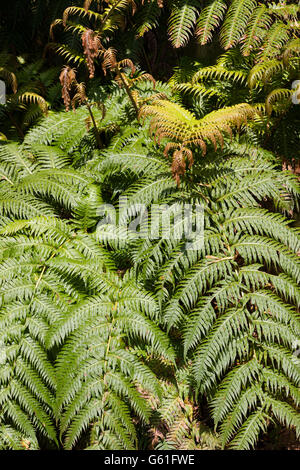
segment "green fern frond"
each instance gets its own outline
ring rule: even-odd
[[[252,68],[249,74],[248,80],[248,84],[251,89],[258,85],[261,80],[265,84],[270,79],[276,74],[282,72],[284,68],[284,66],[282,62],[276,59],[270,59],[257,64]]]
[[[211,4],[205,7],[201,12],[199,17],[197,21],[196,36],[201,45],[205,45],[212,40],[214,31],[218,27],[224,16],[227,7],[226,3],[221,0],[213,0]]]
[[[158,24],[158,20],[161,14],[161,9],[158,4],[156,0],[150,0],[144,4],[143,8],[136,13],[136,20],[137,24],[136,26],[138,37],[142,37],[147,32],[155,28]]]
[[[256,0],[234,0],[231,4],[226,14],[225,20],[221,30],[220,38],[222,47],[226,50],[236,45],[242,36],[252,14],[254,9],[257,5]]]
[[[261,410],[260,410],[251,414],[243,425],[238,435],[232,442],[230,448],[237,450],[249,450],[254,446],[258,439],[261,432],[266,432],[267,426],[268,415]]]
[[[193,0],[179,0],[172,6],[172,10],[171,15],[169,19],[168,32],[173,47],[178,48],[182,47],[186,45],[193,31],[197,18],[197,3]]]
[[[244,56],[247,56],[254,50],[259,46],[264,38],[268,28],[270,28],[272,21],[270,16],[265,5],[261,5],[256,7],[250,18],[249,23],[246,30],[245,35],[242,39],[242,44],[241,49]]]
[[[266,100],[266,111],[270,116],[276,105],[282,104],[285,108],[290,106],[291,102],[292,90],[281,88],[280,89],[276,89],[271,92],[267,97]]]
[[[290,37],[290,32],[288,27],[283,23],[279,22],[272,25],[265,37],[263,43],[261,47],[261,52],[258,54],[260,63],[278,56],[278,51],[284,47],[288,41]]]

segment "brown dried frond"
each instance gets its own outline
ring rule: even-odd
[[[115,80],[120,88],[121,88],[124,86],[124,82],[130,89],[130,84],[128,80],[126,75],[120,72],[115,78]]]
[[[202,151],[202,155],[205,156],[207,151],[207,147],[206,143],[202,140],[194,140],[194,142],[193,142],[195,145],[200,147]]]
[[[89,29],[82,34],[82,42],[85,58],[86,56],[87,65],[89,72],[89,77],[94,78],[95,69],[94,62],[95,58],[99,55],[99,51],[102,47],[101,42],[97,34],[93,30]]]
[[[181,149],[174,151],[173,157],[172,168],[171,166],[173,176],[176,181],[178,187],[180,184],[180,177],[185,174],[186,170],[186,166],[185,157]]]
[[[66,111],[69,111],[70,107],[71,101],[70,93],[72,85],[76,80],[76,74],[75,70],[68,66],[65,66],[62,70],[62,71],[59,78],[62,86],[62,96],[64,103]]]
[[[87,13],[91,5],[93,0],[85,0],[84,3],[84,8]],[[97,10],[99,13],[100,9],[100,0],[97,0]]]
[[[117,53],[116,49],[110,48],[105,51],[104,50],[103,57],[102,68],[104,72],[105,76],[106,74],[107,69],[112,70],[110,69],[115,69],[117,66],[117,61],[116,57]]]
[[[81,102],[83,102],[87,100],[86,93],[86,87],[84,82],[81,83],[76,85],[76,90],[79,98]]]
[[[164,156],[167,157],[170,150],[176,148],[178,149],[179,145],[178,143],[172,142],[168,142],[165,147],[164,152]]]
[[[186,157],[188,161],[188,168],[190,169],[193,165],[194,161],[193,156],[193,154],[191,150],[185,147],[181,147],[183,148],[181,149],[183,153]]]
[[[132,76],[136,71],[136,68],[133,63],[130,59],[122,59],[118,64],[120,68],[125,68],[127,67],[131,69]]]
[[[84,4],[84,8],[87,13],[92,3],[92,0],[85,0]],[[97,0],[97,11],[100,12],[100,0]]]
[[[180,177],[184,175],[186,171],[186,164],[188,160],[188,168],[191,168],[194,162],[193,155],[192,151],[189,148],[182,146],[179,147],[179,144],[174,142],[169,142],[166,146],[163,154],[167,157],[170,150],[176,149],[173,154],[172,166],[171,167],[173,176],[178,186],[180,185]]]
[[[83,83],[79,83],[81,84],[76,84],[76,93],[72,100],[72,105],[73,111],[75,111],[75,107],[77,103],[82,104],[86,102],[87,100],[86,94],[85,91],[85,84]]]
[[[134,79],[135,82],[146,81],[151,81],[153,84],[153,89],[155,89],[156,85],[156,81],[152,75],[147,73],[145,73],[139,76]]]
[[[132,6],[132,15],[134,16],[137,10],[137,8],[136,3],[132,0],[131,4]]]
[[[188,162],[188,168],[190,169],[194,163],[193,152],[188,148],[181,145],[179,149],[179,144],[174,142],[169,142],[165,147],[164,151],[164,155],[167,157],[170,150],[177,149],[173,154],[172,169],[173,176],[176,181],[179,187],[180,181],[180,176],[185,174],[186,170],[186,159]]]
[[[139,96],[138,92],[136,90],[132,90],[131,93],[134,101],[135,101],[137,108],[139,108],[140,103]]]

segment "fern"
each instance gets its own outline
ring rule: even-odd
[[[288,159],[296,158],[299,138],[297,107],[293,106],[291,84],[299,76],[298,5],[262,4],[253,0],[208,2],[147,0],[117,0],[106,2],[88,1],[58,4],[51,17],[64,16],[51,24],[52,43],[47,44],[67,61],[77,65],[79,77],[85,73],[83,64],[87,64],[91,83],[76,83],[74,71],[67,67],[61,75],[66,109],[72,105],[74,112],[56,112],[58,68],[45,71],[43,61],[21,65],[27,58],[22,49],[15,69],[9,53],[0,57],[1,72],[12,92],[6,106],[0,108],[1,120],[8,118],[0,148],[0,449],[178,450],[223,449],[247,450],[261,446],[261,438],[273,428],[288,428],[299,438],[299,361],[294,353],[300,340],[299,235],[296,218],[299,205],[299,180],[286,170]],[[156,58],[147,59],[156,28],[166,33],[177,52],[163,43]],[[201,63],[181,54],[195,34],[201,46]],[[38,22],[43,2],[21,8]],[[153,79],[151,69],[171,78],[167,85]],[[174,64],[174,52],[181,64],[172,70],[162,66]],[[19,143],[8,140],[17,130]],[[225,53],[219,54],[218,38]],[[71,83],[64,82],[66,69]],[[112,72],[116,82],[108,83]],[[40,117],[38,124],[27,130]]]
[[[198,19],[197,24],[196,35],[201,45],[203,45],[212,40],[213,33],[223,19],[227,6],[222,0],[214,0],[210,5],[206,7],[202,10]]]
[[[87,229],[95,226],[98,221],[97,211],[102,201],[101,192],[90,177],[70,167],[71,156],[61,148],[46,144],[57,142],[62,134],[70,130],[68,118],[64,127],[50,117],[39,128],[47,133],[44,139],[38,140],[36,129],[20,147],[10,143],[1,148],[1,160],[6,178],[1,187],[1,225],[0,246],[1,258],[0,281],[1,300],[0,331],[2,359],[3,363],[1,379],[1,448],[19,448],[39,449],[46,440],[50,447],[63,440],[65,449],[73,448],[89,427],[88,448],[101,449],[137,449],[137,433],[132,421],[132,412],[143,424],[149,420],[151,410],[140,390],[147,390],[159,398],[160,388],[155,376],[134,351],[133,344],[141,350],[147,342],[150,349],[170,361],[174,361],[174,353],[169,339],[156,323],[158,316],[158,305],[154,296],[143,288],[130,273],[122,280],[115,272],[115,264],[108,250],[99,244],[99,234],[87,233]],[[86,339],[82,341],[82,331],[86,331]],[[81,123],[78,114],[73,122]],[[86,349],[87,340],[93,347]],[[57,124],[49,129],[49,122]],[[86,133],[79,133],[83,140]],[[78,375],[74,377],[74,370],[78,370]],[[65,216],[73,221],[63,220]]]
[[[168,347],[168,341],[150,321],[141,313],[144,309],[153,316],[156,307],[155,303],[142,294],[138,287],[124,283],[123,295],[117,294],[117,286],[115,299],[106,296],[90,299],[77,306],[58,326],[52,341],[62,340],[67,334],[69,338],[64,347],[59,358],[58,376],[61,386],[58,392],[57,414],[66,409],[62,419],[61,433],[66,432],[66,449],[71,448],[87,425],[94,420],[91,443],[93,449],[119,448],[134,449],[136,445],[136,435],[131,419],[130,410],[134,411],[143,421],[147,422],[150,410],[135,387],[142,387],[156,394],[160,392],[154,376],[132,353],[126,351],[123,337],[124,331],[136,338],[148,339],[156,349],[171,357]],[[85,341],[81,341],[84,330]],[[85,348],[88,339],[89,349]]]
[[[151,430],[151,435],[153,435],[152,445],[157,450],[193,450],[220,449],[220,444],[219,439],[217,434],[212,432],[205,424],[194,419],[195,411],[192,403],[189,399],[188,380],[188,368],[178,369],[176,376],[177,380],[178,388],[170,383],[163,384],[164,388],[164,398],[161,405],[157,409],[153,419]]]
[[[136,13],[136,27],[138,36],[141,37],[147,32],[157,27],[159,18],[161,14],[161,9],[158,4],[156,0],[149,0],[151,1],[146,1],[144,7]]]
[[[244,56],[248,55],[255,49],[259,46],[261,42],[264,38],[266,31],[271,25],[271,18],[267,11],[266,5],[256,7],[250,18],[249,23],[246,30],[245,35],[241,49]]]
[[[288,222],[283,216],[269,212],[260,207],[264,198],[277,199],[284,189],[280,174],[270,163],[268,155],[261,153],[258,161],[251,147],[234,146],[218,164],[219,175],[215,174],[215,163],[207,163],[207,167],[196,168],[201,179],[202,202],[206,208],[206,196],[211,203],[205,215],[206,225],[203,246],[190,253],[186,250],[184,242],[177,239],[153,241],[141,240],[134,251],[134,260],[140,268],[148,285],[155,285],[155,289],[161,300],[163,318],[170,332],[176,330],[182,339],[187,359],[192,357],[192,381],[198,393],[208,395],[211,405],[212,414],[216,427],[220,425],[222,444],[237,449],[249,449],[255,445],[261,433],[265,432],[271,419],[298,430],[297,417],[299,372],[297,364],[293,360],[293,346],[299,337],[299,316],[294,306],[299,304],[299,293],[296,286],[299,278],[299,264],[296,254],[299,250],[299,235],[297,230],[290,228]],[[170,444],[161,444],[163,449],[174,448],[176,439],[175,434],[170,437]],[[132,196],[131,205],[139,200],[138,192]],[[177,423],[174,432],[180,432],[181,426]],[[144,178],[141,182],[147,188],[149,182]],[[163,199],[164,190],[162,184],[160,203]],[[189,195],[190,202],[193,191]],[[257,184],[254,190],[254,180]]]
[[[178,104],[162,100],[155,100],[153,104],[142,106],[140,113],[143,116],[153,116],[150,128],[160,142],[162,138],[167,138],[178,142],[179,150],[174,152],[173,157],[173,173],[178,184],[180,175],[185,173],[185,154],[187,154],[190,161],[190,168],[193,163],[192,154],[188,146],[196,145],[201,147],[203,154],[206,153],[207,146],[206,141],[210,141],[216,149],[218,143],[222,148],[224,141],[223,132],[230,136],[234,127],[238,128],[250,118],[251,119],[255,116],[255,112],[253,108],[247,104],[243,104],[214,111],[210,113],[200,120],[197,120],[191,112],[186,110]],[[167,154],[170,148],[175,147],[176,149],[176,144],[171,143],[166,146],[165,153]]]
[[[175,2],[172,8],[172,12],[169,21],[169,26],[168,31],[171,41],[172,45],[176,48],[182,47],[187,44],[190,35],[196,22],[197,16],[197,2],[189,0],[188,1],[184,0],[184,1]]]
[[[226,15],[224,23],[222,27],[220,40],[222,46],[225,50],[234,46],[235,46],[241,37],[246,27],[253,10],[256,6],[256,2],[251,0],[234,0],[230,6]]]
[[[90,235],[78,232],[74,239],[73,227],[54,219],[38,218],[18,225],[14,224],[5,228],[5,233],[15,234],[10,237],[6,235],[1,244],[3,253],[1,290],[2,296],[2,341],[5,345],[6,371],[3,377],[2,388],[6,388],[6,401],[2,412],[4,420],[10,419],[32,446],[37,447],[39,443],[38,431],[57,442],[54,418],[61,420],[60,431],[63,435],[68,425],[65,446],[71,448],[88,425],[98,416],[101,423],[96,423],[91,434],[100,433],[97,448],[110,448],[105,434],[114,435],[122,448],[135,448],[136,440],[127,402],[142,420],[148,420],[149,410],[136,387],[141,386],[157,394],[159,389],[154,376],[134,355],[127,351],[124,341],[124,332],[136,341],[140,338],[170,359],[174,357],[168,339],[153,322],[157,314],[157,305],[154,298],[133,283],[130,277],[124,281],[121,291],[119,278],[107,272],[112,263]],[[64,340],[65,344],[58,358],[57,372],[47,359],[47,352]],[[31,233],[32,239],[17,234],[25,230]],[[34,407],[36,415],[31,424],[30,410]],[[103,370],[103,380],[98,380],[99,370]],[[117,424],[122,409],[122,424]],[[89,298],[84,300],[84,290],[89,294]],[[86,365],[77,369],[78,361]],[[38,256],[44,257],[45,261],[39,263]],[[90,342],[90,349],[86,350],[86,341]],[[74,378],[74,370],[78,370],[80,374]],[[66,411],[61,418],[61,407]],[[83,330],[86,339],[81,341]],[[102,343],[98,335],[102,331]],[[7,392],[11,398],[7,402]],[[90,268],[93,259],[94,269]],[[115,299],[110,297],[115,292]],[[106,410],[106,417],[101,414]],[[21,282],[17,279],[21,274]]]
[[[288,41],[290,36],[288,27],[283,23],[279,23],[272,25],[265,38],[265,40],[262,46],[262,50],[259,56],[259,60],[263,62],[264,60],[273,58],[277,56],[280,49],[285,46]]]

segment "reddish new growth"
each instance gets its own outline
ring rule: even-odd
[[[101,43],[99,38],[93,30],[89,29],[84,32],[82,36],[82,43],[84,51],[84,55],[85,55],[89,72],[89,78],[94,78],[95,70],[94,62],[95,58],[99,55],[99,51],[102,47]]]
[[[172,169],[172,173],[175,180],[178,186],[180,185],[181,176],[183,176],[186,172],[186,158],[189,164],[188,167],[191,168],[194,162],[193,158],[193,154],[191,150],[183,146],[180,147],[175,150],[173,154]],[[164,153],[166,157],[170,150],[179,146],[177,143],[170,142],[166,145]]]
[[[66,111],[69,111],[71,103],[70,91],[73,83],[76,79],[76,73],[73,69],[68,66],[67,66],[62,69],[62,71],[60,75],[60,82],[62,86],[62,96],[64,103]]]

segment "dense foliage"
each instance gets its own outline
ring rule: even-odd
[[[255,0],[154,0],[16,1],[1,8],[0,32],[3,48],[0,55],[0,75],[7,85],[6,103],[0,108],[0,449],[127,449],[260,449],[270,435],[276,449],[279,432],[287,428],[291,444],[300,436],[299,402],[300,281],[299,188],[298,174],[300,153],[299,72],[300,68],[299,7],[295,2],[259,2]],[[186,207],[201,207],[203,226],[191,243],[183,229],[196,215],[184,212]],[[118,226],[101,212],[103,206],[116,214]],[[170,211],[171,228],[165,233],[163,223]],[[139,225],[138,234],[126,230],[131,223]],[[154,238],[148,227],[157,227]]]

